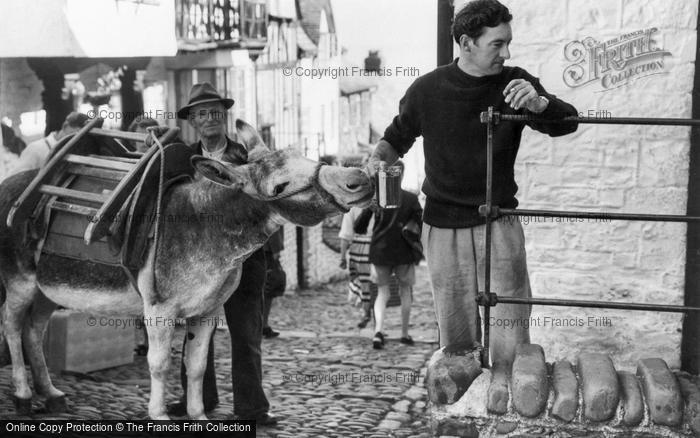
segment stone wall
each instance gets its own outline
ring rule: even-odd
[[[287,290],[298,288],[297,273],[297,249],[296,226],[287,223],[284,227],[284,249],[280,255],[280,263],[285,271],[287,278]]]
[[[519,65],[540,78],[546,90],[573,104],[584,116],[611,117],[657,117],[690,118],[691,112],[698,6],[695,0],[678,1],[671,9],[664,0],[588,0],[540,0],[529,2],[502,0],[514,15],[510,65]],[[538,209],[681,214],[686,213],[689,143],[689,127],[669,127],[610,125],[581,125],[575,134],[553,139],[525,128],[516,168],[520,208]],[[528,261],[533,293],[535,297],[683,304],[686,224],[611,221],[559,222],[522,218],[527,241]],[[679,366],[681,316],[669,314],[535,306],[531,322],[533,342],[542,343],[549,357],[573,359],[573,347],[609,353],[616,365],[631,367],[642,357],[661,355],[673,369]],[[658,28],[650,34],[656,48],[671,52],[656,65],[658,75],[635,74],[626,85],[618,78],[599,78],[584,86],[567,87],[564,72],[573,62],[565,57],[566,44],[589,37],[601,42],[649,28]],[[639,59],[632,67],[650,62]]]
[[[323,232],[321,224],[313,227],[303,228],[304,244],[305,278],[308,286],[316,286],[320,284],[345,278],[347,271],[339,269],[339,254],[327,246],[323,241]],[[296,227],[287,223],[284,228],[285,247],[281,255],[280,261],[287,275],[287,288],[293,290],[299,287],[297,276],[297,246]]]
[[[323,242],[322,235],[322,226],[320,225],[305,229],[309,243],[308,262],[308,268],[307,273],[310,285],[332,281],[341,279],[346,275],[346,271],[340,269],[339,264],[340,258],[339,253],[331,249]]]

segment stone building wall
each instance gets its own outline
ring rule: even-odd
[[[43,85],[34,72],[29,66],[25,58],[0,58],[0,119],[6,117],[11,120],[16,134],[20,136],[20,115],[25,112],[41,110],[43,106],[41,96]],[[0,180],[4,179],[16,159],[2,147],[0,147]],[[27,144],[33,139],[23,138]]]
[[[548,91],[575,105],[582,116],[607,117],[655,117],[690,118],[695,60],[698,1],[690,0],[675,2],[673,8],[664,0],[540,0],[528,2],[503,0],[514,15],[510,65],[519,65],[538,77]],[[516,167],[520,208],[537,209],[680,214],[686,214],[690,129],[685,127],[614,125],[581,125],[575,134],[553,139],[525,128]],[[580,221],[522,218],[527,244],[529,272],[535,297],[683,304],[686,232],[686,224],[614,221]],[[542,344],[550,358],[572,358],[579,349],[609,353],[617,365],[632,366],[641,357],[664,356],[672,368],[679,366],[682,316],[672,314],[535,306],[531,322],[533,342]],[[566,45],[590,37],[601,43],[615,39],[628,42],[648,34],[647,46],[640,45],[634,50],[657,49],[645,58],[630,59],[620,70],[598,71],[597,78],[590,73],[591,57],[587,49],[582,52],[587,57],[578,71],[568,68],[575,63],[573,53],[565,54]],[[588,84],[578,86],[571,72],[585,75],[580,82],[593,78]]]
[[[321,224],[313,227],[303,228],[304,244],[305,278],[307,285],[311,287],[331,281],[335,281],[346,277],[347,271],[339,268],[340,255],[323,242],[323,228]],[[297,246],[296,227],[287,223],[284,228],[285,247],[280,257],[280,261],[287,275],[287,289],[295,289],[299,287],[297,276]]]

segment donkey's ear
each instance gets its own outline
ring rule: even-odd
[[[241,190],[249,181],[247,177],[247,173],[240,167],[229,166],[219,161],[198,155],[194,155],[190,159],[192,165],[198,172],[206,178],[218,184],[226,186],[236,190]]]
[[[262,155],[270,152],[268,148],[259,134],[256,129],[241,119],[236,119],[236,127],[239,140],[245,145],[248,152],[248,160],[252,161],[258,158]]]

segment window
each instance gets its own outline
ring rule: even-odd
[[[189,41],[218,41],[237,40],[239,36],[238,26],[239,22],[238,2],[234,0],[176,0],[176,25],[177,37]]]
[[[39,138],[43,137],[44,132],[46,125],[46,110],[38,110],[40,111],[26,112],[21,114],[20,117],[21,122],[19,127],[22,136],[26,138]]]
[[[197,74],[196,81],[197,83],[208,82],[212,84],[220,93],[224,90],[218,90],[219,86],[216,80],[216,73],[214,69],[197,69]]]
[[[267,17],[266,4],[265,0],[241,0],[241,5],[242,37],[250,39],[265,39],[267,36]]]

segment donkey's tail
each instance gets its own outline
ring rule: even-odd
[[[18,260],[32,260],[32,253],[27,251],[27,246],[23,242],[23,237],[20,231],[22,225],[15,225],[12,229],[8,228],[6,222],[10,211],[16,200],[22,193],[36,175],[39,170],[31,170],[8,176],[0,184],[0,306],[4,304],[7,298],[7,291],[4,282],[17,273]]]

